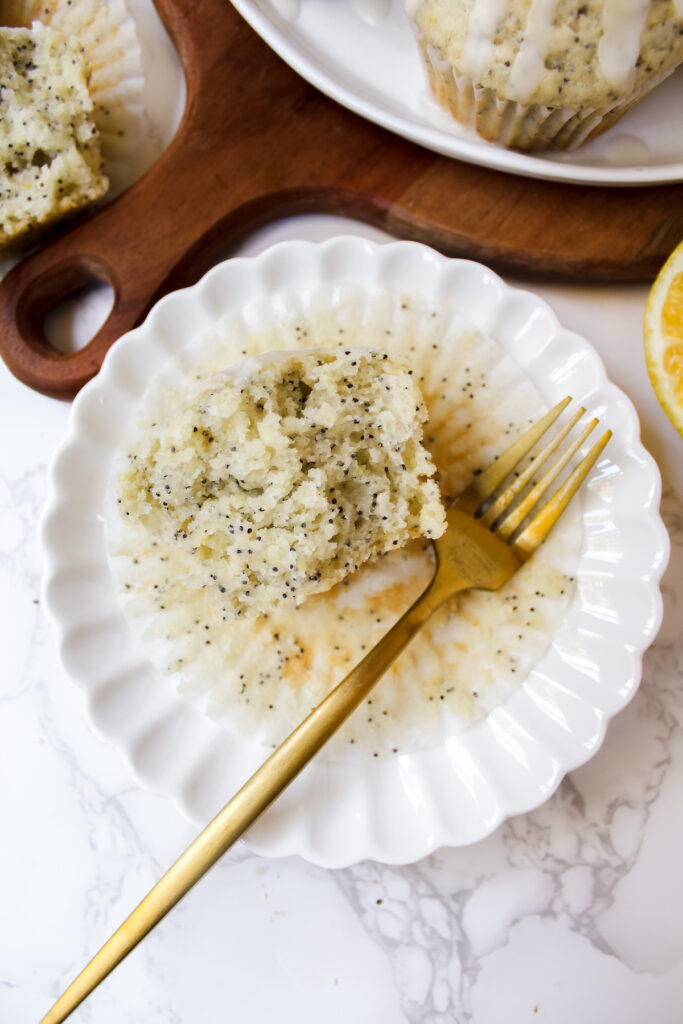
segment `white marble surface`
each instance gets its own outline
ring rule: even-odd
[[[643,683],[632,704],[610,724],[605,745],[590,763],[572,774],[543,808],[504,824],[490,839],[468,849],[444,850],[410,868],[389,868],[369,862],[328,873],[295,859],[271,863],[239,850],[221,863],[73,1017],[84,1024],[217,1024],[233,1020],[253,1024],[266,1020],[371,1024],[530,1021],[637,1024],[656,1009],[657,1024],[679,1024],[683,991],[683,894],[676,871],[683,857],[681,793],[683,789],[683,640],[680,629],[683,582],[682,442],[658,406],[645,376],[640,330],[645,288],[536,287],[570,328],[582,331],[603,355],[609,373],[632,397],[642,417],[645,441],[666,472],[664,512],[673,540],[672,560],[665,578],[665,618],[661,633],[645,660]],[[0,1022],[14,1024],[37,1021],[51,1001],[193,836],[191,828],[166,801],[136,788],[118,754],[89,732],[75,687],[63,677],[39,601],[40,555],[36,534],[49,458],[64,432],[68,407],[23,388],[1,367],[0,378],[0,603],[3,639],[0,673],[0,819],[3,824],[0,867]],[[250,240],[242,251],[257,252],[272,240],[288,237],[323,238],[341,230],[380,234],[329,218],[309,218],[276,225]]]
[[[604,746],[588,764],[569,776],[546,806],[508,822],[489,839],[468,849],[444,850],[411,867],[389,868],[370,862],[332,873],[295,859],[269,862],[239,849],[221,863],[72,1017],[81,1024],[260,1024],[273,1019],[285,1024],[462,1024],[517,1024],[539,1020],[549,1024],[680,1023],[683,998],[683,892],[677,872],[683,858],[683,635],[683,442],[661,411],[646,379],[640,325],[647,289],[529,285],[549,301],[565,324],[588,338],[602,354],[611,378],[631,396],[641,416],[644,441],[660,463],[665,480],[664,515],[672,536],[672,559],[664,581],[666,615],[659,637],[645,659],[643,684],[629,707],[610,724]],[[0,365],[0,818],[0,1024],[32,1024],[194,835],[170,803],[136,787],[118,754],[89,732],[76,688],[63,676],[39,600],[41,562],[37,534],[49,458],[63,436],[69,407],[26,390]],[[250,239],[241,250],[253,253],[279,238],[325,238],[344,229],[380,238],[380,233],[329,218],[308,218],[275,226]]]

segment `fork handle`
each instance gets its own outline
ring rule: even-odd
[[[294,779],[370,692],[376,683],[435,610],[459,588],[442,584],[440,575],[435,574],[426,590],[363,659],[284,741],[238,791],[155,885],[60,997],[39,1024],[60,1024],[158,923],[241,836]]]

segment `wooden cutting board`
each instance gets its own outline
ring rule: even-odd
[[[11,370],[22,382],[48,395],[69,399],[97,372],[111,343],[143,319],[153,304],[167,291],[195,282],[225,250],[254,229],[281,216],[315,212],[348,215],[381,227],[398,237],[423,241],[446,253],[484,260],[500,269],[568,279],[632,281],[650,279],[683,235],[683,184],[641,188],[599,188],[552,183],[499,173],[439,156],[361,119],[319,93],[276,56],[225,0],[156,0],[156,6],[181,57],[187,80],[187,106],[178,135],[154,166],[123,195],[50,241],[15,268],[0,285],[0,352]],[[113,309],[97,335],[80,351],[64,354],[49,346],[42,327],[48,313],[78,289],[97,281],[110,283],[116,293]]]

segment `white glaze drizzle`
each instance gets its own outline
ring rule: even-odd
[[[604,0],[603,30],[597,53],[600,69],[605,79],[618,91],[628,91],[635,72],[636,63],[640,52],[642,34],[652,0]],[[523,104],[529,103],[544,74],[546,58],[555,25],[556,0],[531,0],[524,37],[510,73],[508,84],[508,94],[511,99]],[[461,71],[480,82],[485,71],[495,63],[494,38],[505,9],[505,0],[473,0],[461,60]],[[404,0],[407,12],[413,15],[422,0]],[[683,18],[683,0],[672,0],[676,18]]]
[[[469,18],[467,32],[462,54],[462,71],[476,79],[483,73],[486,68],[494,63],[493,42],[496,30],[504,12],[505,0],[475,0]]]
[[[629,88],[635,73],[635,67],[640,51],[642,34],[650,7],[650,0],[605,0],[603,17],[604,21],[603,34],[598,45],[598,57],[601,71],[607,81],[616,89],[623,91]]]
[[[557,0],[532,0],[527,21],[524,38],[512,67],[508,83],[508,93],[511,99],[523,104],[527,104],[538,86],[545,70],[545,60],[554,28]]]

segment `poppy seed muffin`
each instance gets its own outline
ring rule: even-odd
[[[406,0],[431,87],[437,99],[458,121],[473,128],[482,137],[518,149],[536,151],[550,148],[571,149],[614,124],[631,106],[683,62],[683,0]]]
[[[13,242],[93,203],[107,191],[108,181],[102,172],[99,140],[92,116],[93,105],[88,90],[88,69],[81,45],[36,22],[32,28],[0,28],[0,167],[0,246]]]
[[[205,380],[193,393],[173,396],[173,417],[164,424],[150,423],[140,429],[128,455],[128,467],[119,477],[118,498],[121,514],[145,525],[149,534],[169,540],[186,554],[187,581],[191,589],[216,588],[228,617],[266,612],[282,600],[297,605],[310,595],[327,590],[364,563],[419,536],[437,537],[445,530],[445,517],[431,457],[421,444],[426,407],[410,370],[384,354],[373,350],[320,350],[273,354],[246,361],[234,371]]]

